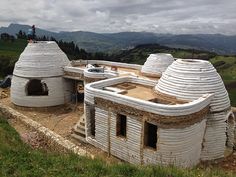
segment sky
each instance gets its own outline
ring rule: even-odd
[[[236,0],[0,0],[0,26],[7,26],[11,23],[27,24],[31,25],[34,24],[38,27],[49,30],[58,32],[61,31],[89,31],[102,33],[106,33],[128,31],[142,31],[159,33],[188,34],[206,33],[210,34],[219,33],[229,35],[236,35]]]

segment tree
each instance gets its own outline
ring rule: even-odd
[[[26,33],[21,30],[17,33],[19,34],[16,34],[18,39],[27,39],[27,37]]]
[[[8,33],[2,33],[0,38],[5,41],[7,41],[14,42],[15,38],[13,35],[9,35]]]

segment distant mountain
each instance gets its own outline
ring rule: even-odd
[[[60,32],[58,33],[36,28],[36,32],[38,36],[52,36],[58,40],[70,41],[74,41],[79,47],[91,52],[112,52],[116,51],[129,49],[141,44],[145,44],[156,43],[167,46],[171,47],[189,49],[191,48],[200,50],[204,50],[221,54],[229,55],[236,54],[236,36],[229,36],[218,34],[192,34],[180,35],[164,34],[160,34],[144,32],[132,32],[110,33],[97,33],[81,31],[71,32]],[[29,25],[11,24],[7,27],[0,27],[0,33],[6,32],[14,36],[20,30],[27,32],[30,27]]]
[[[3,33],[7,33],[13,35],[15,35],[21,30],[27,33],[28,29],[32,27],[28,25],[15,24],[11,24],[7,27],[0,27],[0,34]],[[52,32],[38,28],[37,29],[37,35],[42,36],[53,36],[57,34],[58,33]]]

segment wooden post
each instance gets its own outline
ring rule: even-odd
[[[108,155],[110,158],[111,153],[110,155],[110,143],[111,145],[110,138],[110,132],[111,126],[110,128],[111,124],[111,110],[109,107],[108,112],[108,139],[107,137],[108,141]]]
[[[144,132],[145,134],[144,130],[145,120],[146,120],[144,116],[142,120],[141,118],[141,135],[140,139],[141,137],[140,151],[140,157],[141,165],[145,164],[144,163],[143,156],[144,142],[144,135],[145,137]]]

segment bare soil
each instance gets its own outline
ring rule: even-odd
[[[83,114],[84,103],[82,102],[77,103],[77,105],[71,104],[55,107],[51,109],[41,109],[23,108],[17,107],[10,102],[9,93],[7,98],[0,99],[1,103],[2,103],[14,109],[30,118],[35,121],[46,127],[65,138],[69,140],[81,148],[89,152],[97,157],[104,159],[110,163],[117,162],[121,161],[114,157],[109,157],[106,153],[99,149],[89,144],[84,143],[71,137],[72,129],[74,125],[78,122],[80,118]],[[42,148],[47,150],[47,144],[41,139],[39,137],[36,132],[31,130],[27,127],[21,123],[13,119],[9,120],[9,122],[16,130],[20,135],[23,141],[30,145],[33,148]]]

